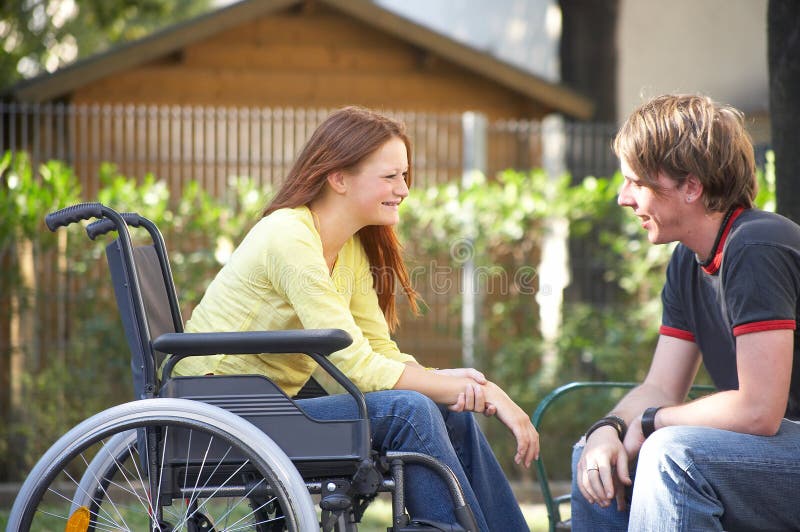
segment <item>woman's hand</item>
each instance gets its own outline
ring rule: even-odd
[[[612,499],[616,499],[618,510],[624,510],[627,505],[624,487],[632,484],[629,473],[629,456],[615,429],[610,426],[604,426],[594,431],[586,441],[583,452],[576,469],[576,482],[579,489],[588,502],[597,504],[602,507],[608,507]],[[636,422],[632,422],[626,437],[626,442],[635,428]]]
[[[514,460],[516,464],[523,464],[526,468],[530,467],[531,462],[539,457],[539,436],[527,413],[523,410],[500,388],[492,382],[488,382],[484,387],[486,402],[496,408],[497,417],[510,429],[517,442],[517,448]]]
[[[437,374],[470,379],[472,382],[468,383],[463,392],[459,393],[458,397],[456,402],[448,407],[448,409],[455,412],[470,411],[483,414],[487,416],[493,416],[496,412],[495,405],[487,404],[482,386],[488,382],[484,374],[473,368],[453,368],[451,369],[438,369],[433,372]]]

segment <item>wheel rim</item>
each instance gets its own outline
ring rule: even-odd
[[[284,478],[272,471],[273,464],[265,463],[262,447],[245,444],[239,438],[265,438],[264,433],[249,434],[238,426],[234,427],[197,418],[160,412],[156,415],[140,411],[133,415],[89,428],[74,442],[66,442],[50,456],[46,455],[31,475],[37,475],[38,481],[22,489],[19,496],[26,500],[20,508],[16,501],[11,518],[17,515],[22,529],[63,529],[83,532],[114,530],[236,531],[312,530],[307,520],[298,522],[292,505],[299,494],[287,491]],[[151,496],[149,476],[138,449],[150,447],[144,438],[122,450],[110,443],[116,434],[134,429],[160,429],[159,462],[155,468],[155,496]],[[91,469],[98,461],[103,464],[103,471]],[[79,514],[89,514],[88,524]]]

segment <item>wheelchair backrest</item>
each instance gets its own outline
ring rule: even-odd
[[[147,227],[153,239],[153,245],[136,246],[132,250],[135,269],[139,289],[138,294],[129,279],[129,268],[125,263],[119,240],[116,239],[106,247],[106,254],[118,307],[127,341],[131,351],[131,364],[135,397],[141,398],[155,391],[157,386],[157,373],[151,376],[150,383],[153,387],[148,390],[148,381],[145,367],[159,368],[166,355],[152,349],[150,341],[164,333],[175,332],[183,332],[183,323],[163,240],[154,224],[150,223]],[[136,307],[139,303],[139,298],[145,314],[144,320],[137,319]],[[145,364],[146,357],[152,361],[152,365]],[[142,337],[146,338],[147,342],[142,342]]]

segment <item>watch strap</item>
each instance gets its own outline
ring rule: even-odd
[[[593,432],[598,429],[605,426],[610,426],[614,427],[621,442],[623,440],[627,431],[627,424],[621,417],[614,415],[609,415],[602,418],[591,425],[585,434],[585,438],[588,439]]]
[[[642,435],[647,439],[655,430],[655,417],[657,413],[662,407],[660,406],[658,407],[650,407],[645,410],[642,415],[641,420]]]

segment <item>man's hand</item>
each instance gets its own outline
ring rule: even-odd
[[[610,426],[604,426],[594,431],[586,441],[582,455],[578,463],[576,473],[576,482],[581,493],[589,502],[597,504],[602,507],[608,507],[612,499],[616,499],[618,510],[625,510],[627,505],[624,487],[632,484],[629,472],[629,456],[615,429]],[[631,432],[630,426],[626,438],[626,442]]]
[[[623,444],[627,454],[631,460],[635,459],[638,455],[641,448],[645,440],[645,438],[642,432],[641,417],[639,414],[632,422],[627,431]]]

